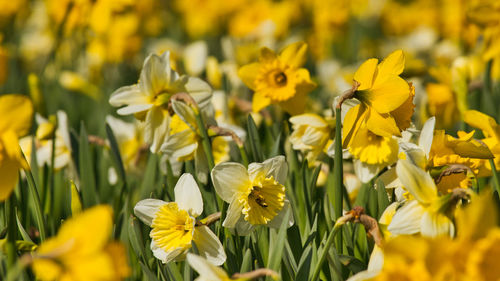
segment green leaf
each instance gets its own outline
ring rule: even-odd
[[[157,173],[157,156],[152,154],[149,154],[145,171],[144,170],[144,175],[140,190],[141,190],[140,195],[140,199],[150,198],[152,193],[155,188],[155,184]]]
[[[30,196],[30,198],[33,203],[33,208],[31,208],[34,217],[40,234],[40,239],[43,243],[46,237],[46,223],[42,211],[41,203],[37,187],[36,186],[34,177],[30,170],[24,170],[26,175]],[[26,159],[24,156],[23,154],[24,159]]]
[[[310,243],[304,250],[300,259],[298,267],[298,271],[295,280],[300,281],[305,281],[309,280],[310,271],[311,267],[312,255],[313,254],[312,250],[312,246]]]
[[[366,266],[363,262],[356,258],[351,256],[343,255],[339,255],[339,259],[341,263],[345,266],[346,266],[355,274],[366,269]]]
[[[157,277],[151,271],[142,261],[139,261],[140,267],[141,265],[142,270],[147,277],[147,280],[152,281],[159,281]]]
[[[250,271],[252,268],[252,257],[251,250],[249,249],[247,249],[243,257],[242,264],[240,270],[241,273],[244,273]]]
[[[288,221],[291,214],[291,209],[288,209],[285,215],[279,230],[272,246],[270,249],[269,257],[267,267],[272,270],[279,271],[280,266],[284,247],[287,234]]]
[[[88,137],[84,126],[82,122],[81,126],[79,147],[80,177],[81,180],[80,191],[82,195],[84,209],[94,205],[98,204],[96,185],[95,181],[94,164],[91,158],[91,154],[88,139]]]
[[[387,207],[390,203],[384,183],[380,180],[379,180],[377,184],[378,204],[378,217],[376,218],[380,218]]]
[[[253,157],[253,161],[260,162],[264,161],[264,156],[261,148],[262,148],[258,131],[255,123],[251,115],[249,113],[248,118],[247,128],[248,132],[248,137],[250,144]]]
[[[111,151],[111,157],[113,161],[115,168],[117,171],[120,178],[123,182],[126,182],[126,176],[124,167],[120,152],[119,147],[114,134],[110,126],[106,122],[105,128],[107,137],[110,145]]]

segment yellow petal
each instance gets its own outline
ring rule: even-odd
[[[360,85],[357,90],[363,90],[371,88],[373,81],[378,62],[378,60],[374,58],[373,58],[364,62],[358,69],[355,73],[353,79],[361,84]]]
[[[410,94],[410,88],[407,82],[398,76],[393,76],[388,78],[381,84],[374,84],[372,88],[368,91],[364,92],[360,98],[360,100],[367,102],[369,104],[376,110],[380,113],[387,113],[396,109],[402,105],[408,98]]]
[[[25,96],[17,94],[8,94],[0,97],[0,116],[2,116],[0,119],[0,133],[8,130],[12,130],[16,133],[18,137],[23,136],[28,133],[28,132],[31,127],[31,123],[33,115],[33,106],[31,100]]]
[[[279,57],[282,62],[293,68],[298,68],[305,64],[306,58],[307,52],[307,44],[303,42],[297,42],[287,46],[280,54]]]
[[[266,47],[262,48],[261,47],[259,61],[262,63],[267,63],[276,59],[277,57],[275,53],[273,51]]]
[[[403,54],[402,50],[396,50],[385,58],[378,66],[378,71],[375,83],[384,82],[382,81],[390,76],[396,76],[402,73],[404,68],[405,60],[404,54]]]
[[[239,69],[238,74],[238,75],[245,85],[249,87],[250,89],[255,90],[255,80],[261,66],[260,63],[253,63],[245,65]]]
[[[396,109],[392,111],[390,113],[394,118],[398,127],[401,131],[405,130],[410,126],[411,122],[411,118],[414,112],[415,106],[413,102],[414,96],[415,95],[414,88],[411,84],[410,86],[411,88],[410,95],[406,101],[400,106]]]
[[[391,115],[387,113],[383,114],[379,114],[376,110],[369,109],[366,119],[368,129],[375,134],[384,137],[401,136],[400,131],[394,119]]]
[[[367,113],[366,106],[359,104],[350,109],[346,114],[344,119],[343,128],[343,148],[349,147],[353,139],[366,116]]]
[[[498,126],[495,120],[491,117],[481,112],[474,110],[469,110],[464,113],[464,121],[471,126],[477,128],[481,129],[485,135],[485,137],[491,137],[496,135],[495,128],[499,127]]]
[[[255,92],[253,96],[252,107],[253,112],[258,112],[264,108],[271,104],[271,100],[272,99],[268,98],[259,92]]]
[[[297,115],[303,113],[305,109],[307,93],[301,92],[297,92],[294,97],[285,101],[280,103],[280,106],[287,112],[292,115]]]

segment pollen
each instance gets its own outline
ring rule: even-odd
[[[185,210],[180,210],[176,203],[171,202],[162,206],[157,213],[152,223],[152,230],[150,236],[160,248],[166,251],[172,250],[178,248],[187,249],[191,247],[191,241],[193,237],[195,220],[191,217],[188,214]]]

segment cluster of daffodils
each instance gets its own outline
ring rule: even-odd
[[[0,1],[0,280],[84,281],[133,280],[313,280],[500,280],[500,199],[500,5],[498,0],[443,1],[423,0],[169,0],[29,0]]]

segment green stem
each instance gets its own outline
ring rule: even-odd
[[[341,228],[342,224],[335,224],[335,225],[332,231],[330,232],[326,242],[321,253],[320,254],[318,261],[315,266],[311,280],[314,281],[318,280],[321,269],[326,258],[329,250],[333,243],[335,239],[337,233]]]
[[[15,198],[14,194],[11,194],[10,198],[6,201],[5,206],[6,215],[7,221],[7,241],[6,245],[7,259],[7,267],[9,271],[13,270],[16,263],[17,257],[15,241],[16,242],[16,234],[17,225],[16,227],[15,208]]]
[[[343,170],[342,147],[342,138],[341,134],[342,130],[341,117],[341,110],[340,106],[336,108],[336,118],[335,141],[335,146],[334,169],[334,180],[335,194],[334,219],[337,220],[342,216],[343,206]],[[340,231],[337,237],[337,248],[341,253],[343,248],[342,242],[342,234]]]
[[[493,180],[495,187],[495,188],[497,192],[499,197],[500,197],[500,179],[496,170],[495,164],[493,159],[489,159],[490,164],[493,176]]]
[[[247,167],[249,162],[248,161],[248,157],[245,150],[244,146],[239,146],[239,149],[242,160],[244,166]]]

